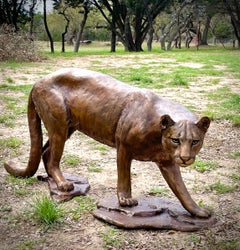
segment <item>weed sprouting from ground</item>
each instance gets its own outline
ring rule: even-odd
[[[42,224],[45,225],[53,225],[56,223],[60,222],[60,221],[63,216],[63,211],[60,205],[53,201],[48,195],[45,194],[40,197],[36,197],[32,205],[32,211],[34,218]]]

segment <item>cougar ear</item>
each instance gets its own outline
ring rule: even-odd
[[[163,115],[160,120],[160,127],[161,125],[162,129],[165,129],[169,127],[174,125],[175,123],[169,115]]]
[[[206,133],[210,125],[211,120],[209,119],[211,118],[206,117],[202,117],[196,124],[196,126],[200,129],[205,133]]]

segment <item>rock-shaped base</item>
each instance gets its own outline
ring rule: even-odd
[[[59,191],[55,182],[52,178],[45,174],[37,176],[38,180],[45,181],[47,181],[49,186],[50,192],[51,197],[58,201],[67,201],[71,199],[76,196],[81,196],[86,195],[90,188],[90,186],[87,179],[81,176],[73,174],[63,173],[63,175],[65,178],[67,180],[73,183],[74,185],[74,189],[71,191],[67,192]]]
[[[97,209],[92,213],[95,217],[104,221],[122,228],[135,229],[133,228],[150,229],[169,229],[181,231],[196,231],[201,229],[213,227],[221,224],[216,218],[212,217],[208,218],[204,218],[194,217],[191,215],[184,209],[179,201],[167,198],[153,197],[146,197],[138,198],[138,205],[133,207],[122,207],[119,205],[117,197],[109,197],[99,202]]]

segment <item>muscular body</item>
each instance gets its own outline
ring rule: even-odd
[[[78,130],[106,145],[117,148],[117,169],[118,173],[117,194],[120,205],[125,206],[137,205],[137,201],[131,197],[131,184],[130,169],[132,159],[156,162],[162,174],[170,187],[182,204],[191,214],[202,217],[207,217],[211,215],[207,209],[198,207],[189,194],[181,177],[180,166],[187,166],[193,163],[196,155],[202,147],[204,136],[210,124],[209,118],[203,117],[199,120],[188,110],[182,106],[147,90],[135,88],[103,74],[91,71],[73,68],[60,70],[45,77],[35,84],[29,96],[28,117],[31,145],[29,161],[26,169],[18,168],[13,162],[5,163],[5,167],[8,172],[16,176],[29,177],[34,175],[38,168],[39,163],[42,157],[48,175],[52,177],[61,191],[69,191],[74,188],[73,184],[65,180],[59,167],[65,143],[74,131]],[[48,132],[49,139],[43,147],[42,143],[41,119]]]

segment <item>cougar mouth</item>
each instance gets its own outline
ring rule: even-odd
[[[182,167],[186,167],[192,164],[195,160],[196,159],[192,158],[185,160],[180,157],[179,156],[176,160],[176,162],[178,165]]]

